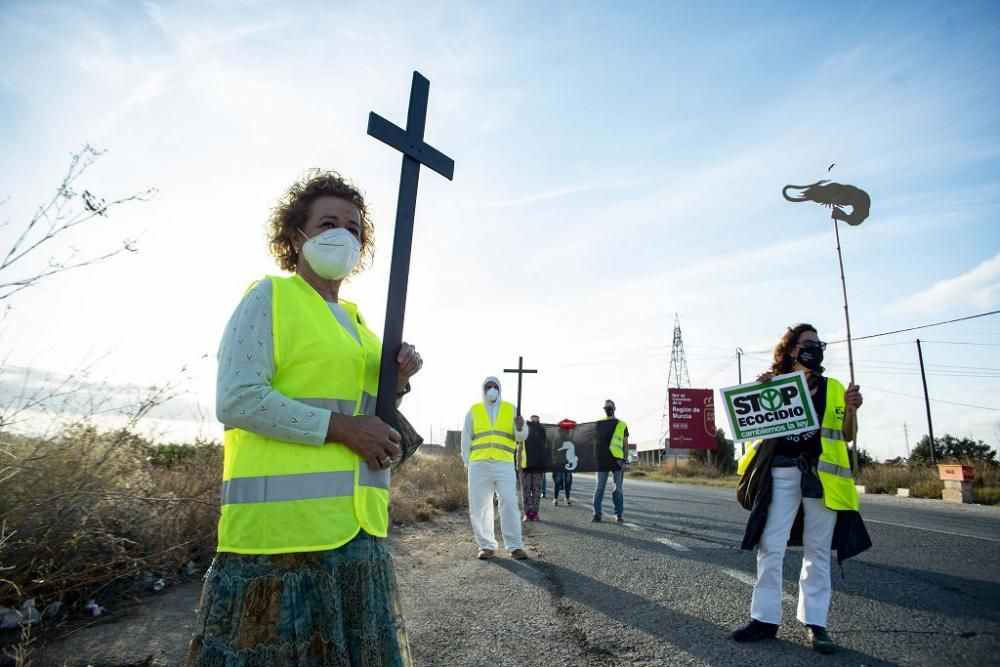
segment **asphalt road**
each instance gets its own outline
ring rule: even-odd
[[[625,524],[591,523],[593,478],[575,475],[573,507],[554,507],[545,499],[540,522],[523,526],[530,561],[512,561],[501,552],[493,561],[478,561],[466,513],[457,511],[430,524],[392,529],[392,542],[403,608],[415,663],[422,667],[529,667],[637,665],[1000,665],[1000,508],[946,505],[940,501],[864,496],[861,509],[876,546],[835,572],[829,630],[841,648],[834,656],[821,656],[808,649],[794,612],[801,550],[790,550],[785,558],[785,623],[777,639],[744,646],[727,639],[728,632],[747,621],[756,555],[738,550],[747,514],[735,501],[734,490],[631,480],[625,480]],[[66,636],[32,655],[34,666],[182,666],[200,592],[200,582],[188,581],[130,607],[111,603],[107,622],[60,633]],[[612,516],[609,484],[603,514]]]
[[[841,665],[975,665],[1000,664],[1000,509],[866,495],[861,506],[875,547],[834,571],[832,608],[828,628],[841,649],[834,656],[821,656],[809,650],[794,612],[802,550],[790,549],[785,560],[785,621],[777,640],[739,646],[727,638],[728,632],[748,620],[756,554],[738,549],[747,514],[735,501],[734,490],[633,480],[625,482],[625,524],[591,523],[593,477],[577,475],[574,481],[574,507],[555,507],[543,500],[540,522],[525,525],[526,544],[534,559],[519,563],[502,557],[490,562],[476,562],[469,529],[458,523],[416,552],[407,550],[405,538],[397,558],[414,655],[419,665]],[[609,482],[603,515],[612,516]],[[422,557],[441,563],[428,569]]]

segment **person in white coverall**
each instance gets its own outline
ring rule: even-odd
[[[468,473],[469,513],[475,539],[479,548],[478,558],[482,560],[493,558],[498,545],[495,537],[493,501],[494,492],[499,498],[500,523],[505,547],[513,559],[522,560],[528,557],[523,548],[514,459],[517,443],[523,443],[529,431],[522,417],[516,414],[514,406],[500,399],[500,383],[496,377],[490,376],[482,383],[482,401],[473,405],[466,416],[461,439],[462,457]]]

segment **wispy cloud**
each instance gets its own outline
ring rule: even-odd
[[[998,254],[959,276],[940,281],[921,291],[895,304],[892,308],[895,312],[906,313],[926,313],[940,311],[957,306],[970,306],[980,309],[989,309],[1000,305],[1000,252]]]
[[[583,184],[546,191],[534,193],[517,198],[506,199],[499,201],[481,202],[473,201],[469,204],[491,208],[511,208],[544,201],[553,200],[573,195],[581,194],[620,186],[616,184],[604,183],[594,183],[592,184]]]

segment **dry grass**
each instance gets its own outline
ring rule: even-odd
[[[390,517],[395,524],[427,521],[440,514],[467,507],[467,478],[463,462],[458,456],[438,454],[428,454],[418,450],[414,456],[393,473],[390,503]]]
[[[88,425],[79,425],[54,438],[33,438],[0,431],[0,607],[19,609],[24,599],[33,598],[39,611],[54,601],[63,602],[62,611],[79,610],[90,597],[103,604],[142,591],[159,578],[174,578],[189,560],[205,568],[214,554],[219,511],[218,494],[222,464],[222,446],[210,443],[156,447],[128,430],[104,433]],[[426,521],[439,514],[467,506],[466,477],[460,458],[417,453],[392,476],[391,517],[395,523]],[[17,665],[30,665],[34,627],[24,624],[22,632],[8,631],[0,639],[14,644],[0,651]]]
[[[54,438],[35,438],[0,432],[0,605],[17,609],[25,599],[34,597],[40,610],[53,601],[62,601],[64,611],[77,608],[88,599],[107,600],[141,591],[156,579],[173,577],[191,560],[202,567],[208,564],[215,550],[222,447],[211,443],[156,447],[130,431],[102,432],[88,425],[79,425]],[[396,523],[423,521],[467,505],[466,478],[460,458],[418,453],[393,475],[391,518]]]
[[[656,481],[662,481],[720,487],[735,488],[738,478],[735,474],[724,473],[714,466],[691,460],[679,459],[668,459],[659,465],[641,464],[631,464],[626,472],[626,477],[650,479]]]
[[[23,599],[35,597],[38,607],[59,599],[71,603],[114,587],[130,589],[144,581],[172,575],[190,559],[200,560],[212,553],[218,510],[217,492],[222,449],[209,445],[194,448],[189,462],[182,469],[152,465],[147,459],[148,442],[127,431],[104,433],[82,424],[52,439],[31,438],[0,432],[0,450],[5,460],[0,476],[6,477],[0,499],[0,520],[5,525],[6,538],[0,545],[0,560],[6,581],[0,583],[0,605],[18,607]]]
[[[865,485],[867,493],[886,494],[896,495],[898,488],[909,488],[911,496],[915,497],[940,499],[942,495],[943,483],[938,476],[938,471],[936,467],[920,465],[904,466],[895,466],[883,464],[871,464],[862,468],[857,483]],[[982,504],[1000,504],[1000,465],[977,462],[965,462],[975,467],[975,478],[972,485],[975,501]]]

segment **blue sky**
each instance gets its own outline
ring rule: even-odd
[[[872,215],[861,227],[841,229],[854,334],[864,335],[1000,309],[1000,64],[1000,4],[982,3],[755,3],[491,3],[9,2],[0,4],[0,155],[1,248],[56,184],[71,152],[86,140],[109,150],[87,176],[87,186],[104,197],[157,186],[157,198],[128,207],[66,242],[86,252],[135,236],[140,251],[11,297],[1,333],[9,367],[60,377],[83,367],[112,386],[155,384],[190,366],[189,394],[163,417],[197,419],[213,405],[214,353],[225,321],[247,283],[275,269],[265,254],[262,224],[273,201],[305,167],[340,169],[364,189],[374,210],[379,250],[373,267],[343,290],[381,331],[399,157],[364,134],[368,110],[402,124],[413,69],[432,80],[427,139],[457,160],[454,183],[427,172],[421,180],[406,333],[429,360],[406,409],[423,433],[459,425],[484,376],[515,365],[518,354],[542,372],[525,385],[525,408],[548,419],[597,417],[604,398],[613,396],[638,441],[654,440],[659,434],[674,316],[680,314],[692,383],[715,388],[736,383],[735,349],[766,351],[789,324],[810,320],[827,340],[843,339],[844,325],[832,225],[825,208],[781,200],[781,186],[826,178],[858,185],[873,195]],[[935,430],[1000,442],[1000,315],[923,331],[859,342],[855,349],[858,380],[866,394],[860,443],[882,457],[905,454],[904,421],[914,439],[926,431],[914,338],[926,339]],[[847,379],[846,346],[830,346],[829,373]],[[744,378],[763,369],[768,354],[743,356]],[[221,432],[209,417],[200,428],[210,435]]]

